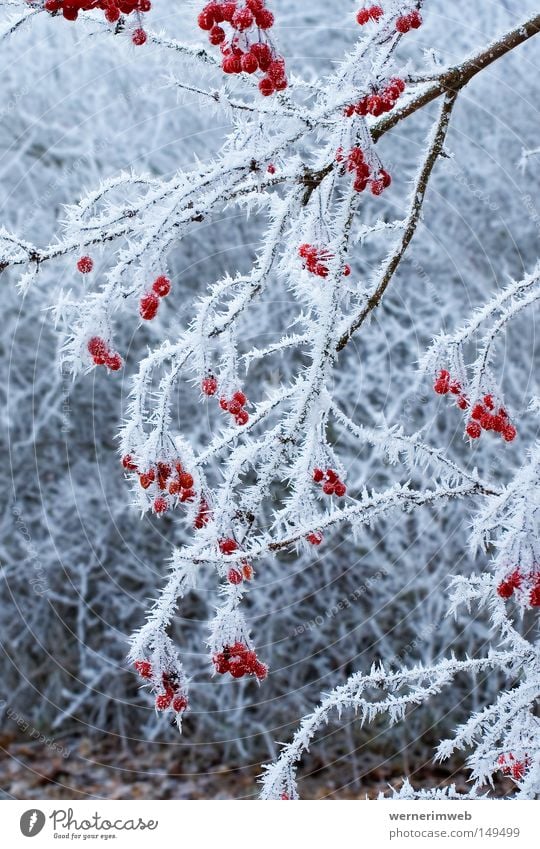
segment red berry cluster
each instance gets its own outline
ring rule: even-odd
[[[325,495],[335,495],[339,497],[345,496],[347,489],[345,485],[340,479],[337,473],[331,469],[327,469],[325,473],[321,468],[315,468],[313,472],[313,481],[318,484],[323,483],[322,489]]]
[[[263,75],[259,82],[259,90],[263,96],[270,96],[276,92],[286,89],[288,84],[284,59],[276,53],[266,34],[274,25],[274,15],[265,5],[265,0],[236,0],[236,2],[209,2],[198,16],[198,24],[201,29],[208,32],[209,41],[213,45],[219,45],[223,56],[222,69],[226,74],[254,74],[259,72]],[[233,31],[232,39],[228,40],[222,23],[227,23]]]
[[[437,394],[444,395],[449,394],[456,396],[456,403],[459,408],[463,410],[467,409],[469,405],[469,401],[466,395],[462,392],[462,388],[461,384],[458,380],[452,379],[450,373],[444,369],[439,371],[434,383],[434,390]]]
[[[377,117],[391,110],[405,89],[405,84],[403,80],[397,77],[390,79],[384,88],[371,92],[373,93],[364,97],[355,104],[351,104],[345,107],[344,113],[346,117],[351,117],[355,114],[364,117],[369,114],[375,117]]]
[[[471,438],[476,439],[480,437],[482,430],[488,431],[492,430],[496,433],[501,434],[505,441],[511,442],[515,439],[517,432],[515,426],[510,423],[507,412],[503,407],[499,407],[496,412],[493,396],[487,394],[482,401],[474,405],[471,414],[471,419],[467,426],[467,433]]]
[[[303,261],[303,268],[319,277],[327,278],[329,271],[327,263],[334,257],[328,250],[308,244],[301,244],[298,250],[299,255]],[[346,264],[343,270],[343,276],[349,276],[351,272],[350,266]]]
[[[422,17],[418,10],[413,10],[411,13],[398,17],[396,21],[396,29],[399,33],[404,34],[408,32],[412,29],[418,29],[422,24]]]
[[[253,567],[246,561],[244,561],[236,567],[231,568],[228,572],[227,577],[228,581],[233,585],[239,585],[245,580],[249,581],[253,578],[254,572]],[[219,540],[218,545],[221,553],[227,555],[231,555],[237,551],[239,547],[235,539],[231,537],[227,537]]]
[[[91,273],[93,269],[94,265],[93,259],[89,256],[83,256],[79,258],[77,264],[77,268],[80,273],[85,274]]]
[[[501,581],[497,588],[497,592],[500,597],[504,599],[508,599],[512,597],[515,591],[519,591],[526,596],[529,607],[540,607],[540,573],[534,571],[528,575],[523,575],[519,569],[515,569],[505,580]]]
[[[143,295],[140,301],[139,308],[139,312],[142,319],[147,321],[154,319],[158,311],[160,299],[169,296],[171,289],[171,280],[167,277],[163,275],[157,277],[152,286],[151,290]]]
[[[191,502],[195,499],[196,494],[193,488],[194,484],[193,476],[185,471],[181,463],[177,462],[172,465],[167,462],[159,462],[145,471],[139,470],[131,455],[127,454],[122,459],[122,465],[126,471],[133,471],[138,474],[141,487],[146,490],[152,488],[155,495],[153,506],[154,512],[159,515],[165,513],[174,502],[169,496],[176,497],[180,503]]]
[[[253,567],[245,561],[238,567],[234,567],[229,570],[227,575],[227,579],[229,583],[235,586],[239,585],[245,581],[251,581],[253,577],[254,573]]]
[[[241,426],[245,425],[249,420],[249,413],[245,410],[245,406],[248,402],[246,395],[242,391],[238,390],[232,396],[229,400],[222,396],[219,401],[220,408],[224,411],[228,412],[234,417],[237,424]]]
[[[362,26],[368,23],[369,19],[377,22],[384,14],[382,7],[378,5],[371,5],[373,6],[363,8],[359,10],[356,16],[357,23]]]
[[[110,350],[108,345],[103,338],[95,336],[88,340],[87,349],[92,358],[95,365],[101,366],[105,366],[111,371],[119,371],[123,365],[122,357],[116,352]]]
[[[102,9],[107,21],[111,23],[117,22],[122,14],[128,15],[135,13],[139,21],[141,13],[148,13],[151,8],[151,0],[45,0],[42,8],[51,14],[61,13],[66,20],[76,21],[80,12],[96,9]],[[147,39],[145,31],[140,26],[132,33],[132,40],[135,45],[139,46],[145,43]],[[34,4],[34,0],[27,0],[27,2]]]
[[[344,163],[343,168],[343,174],[347,171],[355,174],[354,190],[358,192],[363,192],[369,184],[373,195],[379,196],[391,183],[391,177],[389,173],[381,168],[376,175],[373,174],[369,165],[365,160],[363,152],[360,147],[356,146],[350,150],[346,158],[342,148],[338,148],[336,155],[336,161]]]
[[[177,676],[173,673],[163,673],[161,679],[163,691],[156,695],[155,704],[156,709],[160,711],[164,711],[170,708],[177,714],[185,712],[188,706],[188,699],[181,691]],[[150,662],[143,660],[137,660],[134,665],[136,670],[141,677],[147,680],[151,680],[153,673],[152,666]]]
[[[526,754],[523,760],[519,760],[512,752],[505,755],[500,755],[497,762],[504,775],[511,776],[514,780],[519,781],[524,777],[526,769],[530,766],[530,759]]]
[[[222,651],[214,654],[212,659],[216,672],[222,675],[229,672],[233,678],[241,678],[247,675],[254,675],[260,682],[267,677],[268,669],[266,665],[259,661],[255,651],[249,650],[245,645],[240,642],[236,642],[231,646],[224,646]]]

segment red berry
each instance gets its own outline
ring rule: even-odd
[[[217,379],[213,376],[209,376],[203,379],[201,386],[202,393],[208,396],[212,396],[216,394],[218,386]]]
[[[146,43],[147,39],[147,35],[144,29],[140,28],[136,28],[132,35],[132,43],[136,46],[141,46]]]
[[[306,538],[309,543],[315,546],[320,546],[323,541],[323,534],[320,532],[313,532],[308,534]]]
[[[253,567],[248,563],[246,562],[242,564],[242,570],[243,578],[248,581],[252,580],[254,573]]]
[[[223,397],[219,399],[219,402],[220,408],[225,411],[228,411],[229,407],[229,403],[227,399]]]
[[[262,95],[266,97],[271,96],[275,92],[275,88],[274,84],[270,78],[264,77],[259,83],[259,89]]]
[[[235,552],[238,548],[238,544],[234,539],[230,538],[225,538],[219,541],[219,545],[220,551],[225,554],[229,555]]]
[[[155,318],[159,307],[159,299],[157,295],[152,292],[143,295],[140,301],[139,311],[140,315],[143,320],[151,320]]]
[[[209,14],[207,10],[203,10],[198,16],[197,20],[199,28],[205,31],[209,31],[213,28],[214,20],[213,15]]]
[[[473,408],[471,414],[471,418],[479,422],[483,417],[485,412],[483,405],[478,403]]]
[[[242,573],[238,570],[233,568],[229,570],[227,577],[230,584],[234,585],[238,585],[242,583],[243,579]]]
[[[163,711],[170,707],[174,697],[173,691],[169,691],[164,694],[161,694],[156,697],[155,704],[157,710]]]
[[[514,586],[511,581],[504,581],[499,584],[497,588],[497,592],[500,597],[505,599],[510,598],[513,594],[514,590]]]
[[[242,407],[246,404],[247,400],[247,398],[245,394],[241,391],[238,391],[234,393],[231,400],[238,404]]]
[[[100,337],[95,336],[90,339],[87,344],[87,350],[93,358],[96,365],[103,365],[108,357],[109,351],[107,343]]]
[[[135,464],[131,455],[128,454],[123,456],[122,460],[122,464],[123,468],[129,471],[137,471],[137,465]]]
[[[540,584],[538,584],[530,591],[529,602],[532,607],[540,607]]]
[[[180,475],[179,481],[181,488],[186,489],[191,489],[194,483],[194,480],[191,474],[187,473],[184,473]]]
[[[502,430],[504,440],[507,442],[510,442],[514,440],[517,434],[516,428],[513,425],[509,424]]]
[[[140,676],[146,679],[150,679],[152,676],[152,665],[147,661],[139,660],[135,662],[134,666],[136,670]]]
[[[274,175],[276,172],[276,168],[274,164],[270,163],[267,168],[267,172],[271,175]]]
[[[165,513],[168,509],[168,504],[166,499],[162,497],[157,497],[154,501],[153,505],[153,509],[155,513],[159,515]]]
[[[105,364],[109,370],[114,371],[120,371],[123,365],[123,361],[121,357],[118,353],[113,353],[106,357]]]
[[[404,34],[408,32],[411,28],[411,23],[408,15],[399,17],[396,21],[396,29],[399,33]]]
[[[324,478],[324,474],[323,470],[319,468],[315,468],[313,471],[313,479],[316,483],[320,483]]]
[[[176,713],[180,713],[186,710],[188,706],[188,701],[186,697],[182,695],[174,697],[172,704],[173,709]]]
[[[225,41],[226,35],[225,30],[221,27],[217,25],[212,27],[209,33],[209,40],[212,45],[217,45],[221,44]]]
[[[153,292],[160,298],[168,296],[171,290],[171,282],[169,278],[162,275],[157,278],[154,282],[152,288]]]
[[[249,53],[244,55],[241,59],[241,67],[242,71],[246,73],[251,74],[255,73],[258,69],[258,62],[256,58],[253,54]]]
[[[411,27],[415,29],[419,28],[422,24],[422,18],[420,14],[417,10],[415,10],[409,14],[409,22]]]
[[[359,10],[356,16],[357,23],[362,26],[366,24],[370,20],[370,15],[368,9],[364,8]]]
[[[155,480],[155,473],[154,469],[150,469],[147,473],[141,473],[139,477],[140,484],[143,489],[148,489]]]
[[[231,22],[232,27],[238,31],[242,32],[251,27],[254,21],[253,13],[247,8],[236,10],[233,16]]]
[[[94,264],[93,259],[88,256],[83,256],[78,260],[77,264],[77,268],[80,273],[84,274],[88,274],[93,270]]]
[[[256,13],[255,18],[256,23],[259,28],[263,30],[269,29],[273,26],[274,22],[274,16],[271,11],[266,9],[262,9],[261,11]]]
[[[468,436],[472,439],[478,439],[481,435],[481,429],[480,424],[474,421],[470,421],[466,428],[466,432]]]
[[[335,491],[335,484],[330,481],[326,481],[323,486],[323,492],[327,495],[334,495]]]
[[[371,19],[378,21],[380,17],[382,17],[384,13],[382,7],[378,5],[374,5],[370,7],[369,12]]]
[[[240,410],[240,412],[235,416],[235,420],[238,425],[241,426],[246,425],[249,420],[249,416],[248,412],[244,410]]]

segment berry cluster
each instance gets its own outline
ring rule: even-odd
[[[501,434],[505,441],[511,442],[515,439],[517,432],[515,426],[510,423],[506,410],[502,406],[496,411],[493,396],[487,395],[483,397],[483,402],[479,402],[472,407],[471,417],[466,430],[470,438],[475,439],[479,438],[482,430],[488,431],[492,430],[496,433]]]
[[[204,8],[198,17],[198,25],[202,30],[207,31],[210,43],[215,46],[219,45],[223,56],[221,69],[228,74],[253,74],[260,72],[262,76],[259,82],[259,90],[263,96],[270,96],[276,92],[286,89],[288,84],[284,59],[276,53],[267,35],[274,23],[274,15],[265,5],[265,0],[236,0],[236,2],[216,2],[212,0]],[[227,23],[233,31],[231,39],[227,41],[227,34],[222,23]]]
[[[378,5],[371,5],[373,6],[363,8],[359,10],[356,16],[357,23],[362,26],[366,24],[371,20],[377,22],[384,14],[382,7]]]
[[[231,568],[228,572],[227,577],[229,583],[236,586],[240,584],[245,580],[249,581],[253,578],[254,572],[253,567],[246,561],[244,561],[236,567]],[[226,555],[231,555],[237,551],[239,547],[235,539],[231,537],[227,537],[219,540],[218,545],[220,552]]]
[[[193,476],[185,471],[180,461],[173,464],[166,462],[159,462],[145,471],[139,470],[131,455],[127,454],[122,459],[122,465],[126,471],[133,471],[137,473],[141,487],[146,490],[152,488],[154,496],[153,511],[158,515],[165,513],[174,503],[174,497],[180,503],[192,502],[196,496]],[[205,502],[205,514],[208,506]]]
[[[497,588],[497,592],[500,597],[504,599],[508,599],[512,597],[515,591],[526,597],[528,605],[533,608],[540,607],[540,573],[534,572],[524,576],[519,569],[515,569],[507,578],[500,582]]]
[[[222,651],[214,654],[212,659],[216,672],[222,675],[229,672],[233,678],[241,678],[247,675],[254,675],[260,682],[267,677],[268,669],[266,665],[259,661],[255,651],[249,650],[245,645],[240,642],[236,642],[231,646],[224,646]]]
[[[156,695],[155,704],[156,709],[160,711],[164,711],[170,708],[177,714],[185,712],[188,706],[188,699],[181,691],[177,676],[173,673],[168,673],[164,672],[161,677],[161,682],[164,690]],[[142,678],[146,680],[151,680],[153,675],[152,666],[150,662],[143,660],[137,660],[134,665],[135,669]]]
[[[146,33],[140,24],[140,14],[149,12],[151,8],[151,0],[44,0],[43,9],[51,14],[61,13],[66,20],[76,21],[80,12],[96,9],[103,9],[106,20],[111,23],[116,23],[120,18],[122,14],[126,15],[135,14],[140,25],[132,32],[132,42],[137,46],[144,44],[147,39]],[[26,0],[34,5],[34,0]]]
[[[396,29],[399,33],[404,34],[408,32],[412,29],[418,29],[422,24],[422,17],[418,10],[413,10],[411,13],[398,17],[396,21]]]
[[[116,352],[110,350],[108,345],[104,339],[95,335],[88,342],[87,349],[95,365],[101,366],[105,366],[111,371],[119,371],[123,365],[122,357]]]
[[[385,87],[374,91],[371,94],[364,97],[355,104],[351,104],[345,107],[344,113],[346,117],[351,117],[355,114],[364,117],[369,114],[375,117],[377,117],[391,110],[405,89],[405,84],[403,80],[397,77],[389,80]]]
[[[237,424],[241,426],[245,425],[249,420],[249,415],[245,408],[245,406],[248,402],[246,395],[241,390],[237,390],[229,400],[222,396],[219,401],[220,408],[224,411],[229,412],[234,418]]]
[[[234,567],[229,570],[227,575],[227,579],[230,584],[237,586],[246,581],[251,581],[253,577],[254,573],[253,567],[245,561],[238,567]]]
[[[517,759],[513,753],[509,753],[506,755],[500,755],[497,761],[497,763],[503,774],[507,776],[511,776],[514,780],[519,781],[524,777],[526,769],[530,766],[530,759],[526,754],[523,760]]]
[[[438,374],[434,383],[434,391],[438,394],[443,395],[450,394],[456,396],[456,403],[459,408],[463,410],[467,409],[469,405],[469,401],[467,397],[462,391],[461,383],[457,380],[451,378],[450,374],[447,370],[443,369]]]
[[[152,286],[151,290],[143,295],[140,301],[139,308],[139,312],[142,319],[147,321],[154,319],[158,311],[160,299],[169,296],[171,289],[171,280],[167,277],[163,275],[157,277]]]
[[[319,277],[326,278],[330,272],[327,263],[333,258],[333,254],[323,248],[317,248],[316,246],[308,244],[301,244],[298,250],[299,255],[303,261],[303,268]],[[346,264],[343,270],[343,276],[348,277],[351,272],[350,266]]]
[[[389,173],[383,169],[379,169],[378,173],[374,174],[369,165],[365,160],[364,154],[360,147],[354,146],[345,158],[343,148],[338,148],[336,155],[336,160],[343,164],[343,172],[355,173],[354,190],[358,192],[363,192],[369,184],[372,194],[378,196],[391,184],[391,177]]]
[[[313,481],[318,484],[322,483],[322,489],[325,495],[335,495],[339,497],[345,496],[347,489],[345,485],[340,479],[337,473],[331,469],[327,469],[325,473],[321,468],[315,468],[313,471]]]

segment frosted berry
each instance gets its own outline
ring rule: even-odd
[[[139,660],[134,663],[135,669],[142,678],[149,679],[152,677],[152,665],[147,661]]]
[[[164,513],[168,510],[168,504],[166,499],[162,497],[157,497],[154,501],[153,505],[153,509],[156,514],[160,515]]]
[[[209,376],[204,378],[201,385],[201,389],[202,393],[210,397],[216,394],[218,386],[217,379],[213,376]]]
[[[241,426],[246,425],[249,420],[249,415],[246,410],[240,410],[240,412],[235,416],[235,420],[238,425]]]
[[[230,538],[225,538],[219,541],[219,545],[220,551],[225,554],[229,555],[235,552],[238,548],[238,544],[234,539]]]
[[[227,577],[229,583],[233,585],[237,585],[241,584],[243,580],[243,576],[241,572],[237,569],[233,569],[235,568],[229,570]]]
[[[134,463],[132,455],[128,454],[123,456],[122,461],[122,465],[125,470],[130,471],[137,471],[137,465]]]
[[[262,95],[266,97],[271,96],[276,91],[275,86],[272,80],[268,77],[264,77],[259,83],[259,89]]]
[[[151,292],[144,295],[140,300],[139,311],[140,315],[143,320],[151,320],[155,318],[159,307],[159,298],[155,293]]]
[[[187,698],[183,695],[179,695],[174,698],[172,702],[172,707],[175,712],[178,713],[184,712],[188,706],[188,702]]]
[[[153,293],[159,297],[167,297],[171,290],[171,282],[169,278],[161,274],[154,282],[152,288]]]
[[[108,355],[105,361],[105,364],[108,369],[112,371],[120,371],[123,365],[123,361],[121,357],[118,353],[113,353]]]
[[[155,702],[156,709],[159,711],[164,711],[170,707],[174,697],[174,691],[169,691],[165,693],[157,696]]]
[[[308,534],[306,538],[308,542],[312,545],[317,546],[321,545],[323,541],[323,534],[320,532],[313,532]]]
[[[77,268],[80,273],[84,274],[88,274],[93,270],[94,264],[93,259],[88,256],[83,256],[78,260],[77,264]]]
[[[147,40],[147,35],[144,29],[138,28],[133,31],[132,37],[132,43],[136,46],[141,46],[145,44]]]
[[[108,355],[109,351],[107,343],[100,337],[95,336],[88,341],[87,348],[88,351],[92,357],[96,365],[104,365]]]
[[[313,480],[317,483],[321,482],[324,478],[324,473],[322,469],[316,468],[313,471]]]
[[[472,439],[478,439],[481,435],[481,428],[479,423],[475,421],[471,421],[467,424],[466,431],[467,435]]]

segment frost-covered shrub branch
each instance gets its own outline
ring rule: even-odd
[[[150,2],[66,3],[31,0],[23,14],[79,21],[104,37],[129,35],[135,47],[166,55],[169,84],[221,113],[233,126],[221,146],[208,159],[165,178],[128,172],[109,178],[67,210],[60,239],[43,250],[3,229],[0,233],[0,269],[24,268],[19,290],[26,293],[46,262],[72,257],[87,286],[80,298],[67,292],[57,306],[56,317],[65,329],[64,363],[75,374],[97,368],[109,374],[123,369],[122,329],[151,323],[173,304],[179,311],[168,336],[138,361],[121,438],[122,465],[139,511],[158,517],[178,515],[186,543],[174,549],[166,582],[132,641],[130,659],[154,697],[156,709],[180,724],[188,707],[189,677],[171,634],[178,603],[202,581],[213,581],[217,610],[208,630],[211,671],[263,682],[269,670],[256,653],[246,612],[248,598],[257,595],[257,574],[282,553],[305,557],[343,528],[355,539],[396,510],[421,510],[476,497],[475,538],[494,559],[495,578],[456,582],[456,602],[473,600],[490,611],[494,632],[517,656],[493,650],[485,659],[453,660],[392,674],[376,668],[366,677],[359,673],[322,703],[267,774],[265,798],[297,797],[292,769],[314,733],[334,709],[356,707],[364,721],[386,712],[393,723],[409,708],[435,695],[459,673],[509,668],[522,678],[517,688],[520,735],[503,697],[457,739],[459,746],[475,742],[471,763],[475,789],[515,761],[522,771],[511,773],[522,793],[536,793],[533,693],[538,683],[534,645],[520,636],[502,600],[513,598],[521,612],[540,606],[537,540],[538,448],[509,484],[465,468],[448,452],[397,426],[368,427],[345,413],[338,379],[351,365],[349,340],[369,336],[368,319],[387,300],[421,221],[436,163],[451,158],[445,147],[458,93],[482,70],[539,32],[539,14],[456,66],[426,75],[400,58],[401,40],[422,24],[423,1],[396,0],[355,10],[359,37],[337,67],[315,85],[293,76],[273,34],[274,14],[264,0],[201,3],[197,24],[210,41],[209,47],[175,41],[145,28]],[[470,444],[484,431],[493,431],[512,444],[518,435],[492,369],[496,342],[511,320],[536,303],[537,271],[492,299],[457,332],[438,336],[422,362],[439,395],[456,399]],[[204,223],[210,233],[232,210],[252,219],[258,232],[257,247],[240,258],[238,268],[210,278],[188,304],[179,304],[178,285],[171,270],[175,248],[190,241]],[[367,211],[393,183],[376,144],[385,132],[440,97],[441,106],[421,150],[410,196],[398,217],[370,219]],[[357,450],[370,445],[405,471],[394,484],[376,489],[350,482],[347,458],[333,432],[343,430]],[[184,411],[194,403],[205,403],[211,436],[200,439]],[[271,320],[275,289],[287,300],[286,316]],[[276,385],[266,378],[280,355],[288,367]],[[375,687],[387,691],[381,700],[369,701],[363,693]],[[464,362],[475,343],[480,349],[469,371]]]

